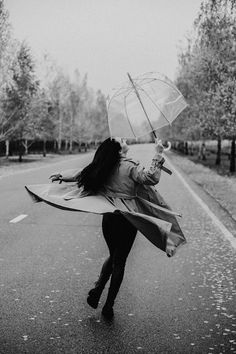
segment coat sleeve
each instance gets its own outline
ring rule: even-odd
[[[161,167],[163,164],[165,160],[160,154],[156,154],[153,158],[150,166],[149,169],[146,169],[138,163],[131,163],[129,170],[129,176],[136,182],[140,184],[150,185],[154,185],[158,183],[160,179],[161,173]]]
[[[75,169],[71,170],[67,170],[61,173],[61,181],[64,182],[76,182],[78,178],[79,174],[80,174],[82,169]]]

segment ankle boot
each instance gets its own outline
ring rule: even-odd
[[[88,294],[87,301],[87,302],[92,308],[96,309],[98,306],[99,301],[102,293],[103,289],[98,287],[94,287],[96,288],[91,289]]]
[[[102,315],[103,315],[105,319],[110,320],[114,317],[114,314],[113,307],[108,306],[104,306],[102,310]]]
[[[114,307],[114,302],[106,302],[104,306],[103,305],[102,314],[106,319],[111,320],[114,316],[113,305]]]
[[[96,309],[98,306],[99,301],[103,290],[104,289],[106,284],[110,277],[112,270],[111,263],[111,259],[109,256],[108,259],[104,262],[100,275],[98,279],[95,283],[95,287],[89,291],[87,299],[87,303],[93,308]]]

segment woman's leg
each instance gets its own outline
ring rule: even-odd
[[[98,305],[102,292],[105,287],[106,284],[109,279],[112,272],[112,260],[110,256],[109,256],[104,263],[102,267],[101,272],[98,279],[95,283],[95,287],[89,291],[87,299],[87,303],[92,307],[96,309]]]
[[[97,288],[104,288],[106,284],[109,279],[112,272],[112,259],[110,255],[105,261],[102,267],[99,278],[98,279],[95,284]]]
[[[112,214],[110,219],[110,223],[107,224],[108,228],[104,230],[104,236],[107,242],[110,246],[109,248],[111,253],[112,259],[112,275],[110,285],[106,302],[103,309],[103,314],[108,316],[106,317],[113,317],[113,312],[112,308],[116,297],[123,279],[126,261],[126,260],[134,242],[137,231],[137,229],[121,215]]]
[[[109,279],[113,269],[113,260],[114,254],[116,250],[116,243],[113,236],[114,236],[112,231],[113,231],[114,220],[116,221],[116,217],[115,220],[113,214],[106,214],[103,216],[102,223],[102,229],[105,240],[109,249],[110,254],[109,256],[104,263],[102,267],[100,275],[98,280],[96,283],[97,286],[104,288],[106,284]]]
[[[103,234],[106,235],[105,239],[107,243],[109,250],[110,254],[109,256],[105,261],[103,265],[98,279],[95,283],[95,287],[89,291],[88,298],[87,296],[87,301],[90,306],[94,308],[97,308],[102,292],[105,287],[106,284],[109,279],[112,272],[113,267],[112,262],[113,258],[113,254],[115,250],[115,245],[113,245],[111,232],[110,232],[113,219],[110,215],[111,214],[105,214],[103,217],[102,222],[102,226]]]

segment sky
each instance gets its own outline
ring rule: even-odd
[[[25,40],[32,49],[33,54],[36,59],[41,57],[44,53],[48,53],[66,73],[71,75],[77,68],[81,75],[88,74],[88,85],[96,90],[100,89],[106,94],[126,80],[128,71],[134,77],[143,73],[153,71],[161,72],[173,80],[176,74],[178,66],[178,56],[179,48],[184,45],[186,37],[192,30],[193,22],[197,15],[202,0],[5,0],[5,6],[9,13],[9,19],[12,25],[14,37],[20,40]]]

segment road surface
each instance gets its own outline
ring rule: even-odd
[[[89,153],[60,162],[23,172],[19,172],[0,178],[0,288],[1,304],[0,353],[8,354],[29,353],[162,353],[236,353],[236,321],[235,250],[206,212],[196,200],[176,174],[170,176],[163,173],[158,189],[173,209],[182,213],[183,217],[180,222],[186,236],[188,243],[180,248],[174,258],[169,258],[150,243],[139,233],[127,262],[125,277],[115,305],[115,317],[113,322],[106,322],[100,315],[101,306],[95,311],[86,304],[86,295],[96,279],[103,261],[107,255],[107,250],[101,234],[101,216],[92,214],[62,211],[42,203],[34,204],[24,190],[24,184],[47,183],[51,173],[84,166],[92,159]],[[147,164],[151,160],[153,146],[149,145],[138,145],[131,148],[131,155]],[[105,300],[106,291],[102,298],[101,303]]]

